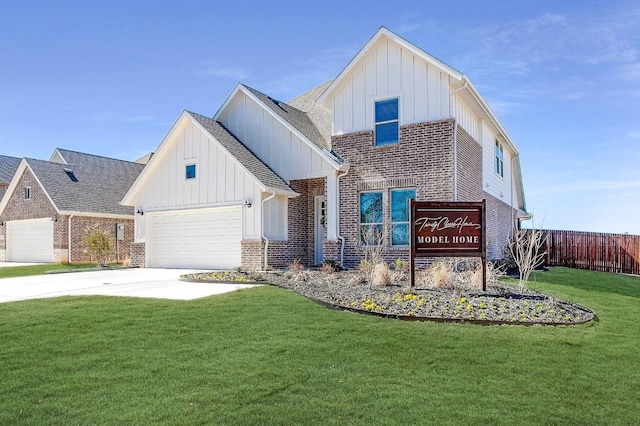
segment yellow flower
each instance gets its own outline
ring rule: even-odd
[[[467,299],[464,297],[463,296],[460,300],[460,303],[465,303]]]

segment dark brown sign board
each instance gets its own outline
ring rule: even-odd
[[[415,257],[478,257],[482,258],[483,276],[483,292],[486,288],[486,206],[485,199],[481,202],[424,202],[411,200],[410,207],[410,276],[411,286],[415,286]]]

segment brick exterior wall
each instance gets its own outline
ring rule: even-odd
[[[414,124],[400,127],[400,144],[381,147],[373,147],[373,131],[366,131],[336,136],[332,136],[332,148],[351,164],[350,172],[340,182],[340,233],[345,238],[344,259],[344,266],[350,268],[355,267],[365,255],[365,249],[359,245],[359,193],[368,190],[381,190],[383,194],[383,205],[385,232],[388,236],[390,224],[390,190],[396,188],[416,188],[416,198],[423,200],[440,201],[453,199],[453,142],[454,120],[443,120],[434,122]],[[399,258],[409,261],[409,250],[404,248],[391,248],[389,239],[387,235],[382,253],[383,258],[390,263]]]
[[[53,224],[54,256],[54,262],[68,262],[68,234],[68,216],[58,216],[55,208],[31,172],[27,168],[20,179],[17,186],[0,218],[1,222],[43,218],[56,218]],[[76,216],[71,219],[72,241],[72,262],[89,261],[89,257],[83,254],[82,239],[82,234],[86,226],[96,223],[109,230],[115,240],[115,223],[125,223],[125,241],[120,242],[120,261],[129,253],[129,245],[133,240],[134,232],[133,219],[111,219],[96,217],[86,217]],[[6,226],[1,226],[0,231],[0,260],[6,260]],[[24,198],[24,190],[27,186],[32,188],[32,196],[29,200]]]
[[[516,211],[504,202],[488,193],[484,192],[484,197],[486,200],[486,206],[487,244],[487,258],[490,260],[497,260],[502,258],[502,252],[512,235],[512,217],[515,217]]]
[[[145,247],[146,247],[144,242],[133,242],[129,245],[130,249],[130,259],[132,267],[145,267]]]
[[[288,200],[288,241],[282,241],[270,240],[268,250],[268,267],[279,269],[285,268],[296,259],[306,266],[312,266],[314,262],[314,205],[315,195],[326,195],[326,178],[316,178],[305,180],[291,180],[290,185],[300,196]],[[250,270],[264,270],[264,240],[244,240],[241,244],[242,255],[241,262],[243,268]]]
[[[131,251],[130,247],[134,239],[134,219],[123,219],[80,216],[75,216],[71,218],[71,248],[72,262],[88,262],[92,261],[88,254],[84,254],[84,247],[82,243],[82,237],[86,228],[98,224],[102,231],[107,231],[112,239],[114,253],[116,249],[116,225],[121,222],[124,226],[124,240],[118,241],[117,248],[117,259],[121,262],[128,256],[130,256]],[[66,231],[68,216],[63,216],[61,220],[65,222],[65,229],[64,238],[68,238]]]
[[[471,137],[465,130],[458,126],[456,135],[457,153],[457,200],[474,202],[481,201],[485,196],[483,189],[483,167],[482,146]]]

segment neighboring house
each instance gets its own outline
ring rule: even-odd
[[[20,158],[5,156],[0,155],[0,199],[1,201],[19,165],[21,160]]]
[[[408,259],[408,199],[441,201],[487,201],[488,258],[498,259],[517,219],[526,215],[518,150],[471,82],[462,74],[382,27],[333,81],[325,83],[286,104],[239,83],[212,119],[186,111],[180,116],[124,199],[123,204],[136,207],[135,242],[132,246],[132,262],[141,266],[228,268],[242,265],[247,268],[282,267],[297,258],[309,266],[328,259],[340,261],[347,267],[355,267],[372,245],[379,246],[385,260]]]
[[[142,164],[60,149],[56,149],[49,161],[26,158],[22,159],[0,204],[0,261],[29,262],[58,262],[91,260],[84,251],[82,236],[85,229],[95,223],[115,237],[119,234],[122,239],[117,241],[118,256],[121,260],[128,256],[134,232],[133,220],[134,214],[132,207],[121,206],[119,202],[143,169]]]

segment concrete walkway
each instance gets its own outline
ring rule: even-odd
[[[179,281],[180,275],[198,271],[182,269],[170,269],[142,268],[140,269],[123,269],[99,271],[88,271],[52,274],[25,277],[0,279],[0,303],[40,298],[48,298],[64,296],[95,295],[133,297],[181,300],[191,300],[248,288],[257,286],[252,284],[245,284],[195,283]],[[14,263],[10,266],[20,266]]]

